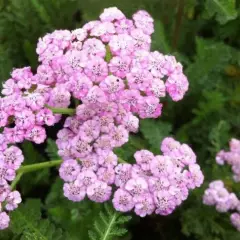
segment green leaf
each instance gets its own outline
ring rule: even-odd
[[[24,142],[22,145],[23,152],[25,157],[24,164],[24,165],[29,164],[40,162],[43,162],[47,160],[37,151],[37,150],[31,142]]]
[[[152,36],[152,44],[151,46],[152,50],[157,50],[162,52],[166,54],[172,51],[171,50],[169,43],[169,39],[168,41],[165,30],[163,23],[159,20],[157,20],[154,22],[155,30]]]
[[[91,240],[113,240],[117,238],[115,237],[121,237],[127,233],[126,229],[122,227],[122,224],[124,224],[130,221],[131,217],[129,216],[123,216],[118,212],[113,209],[109,204],[105,204],[105,211],[100,212],[99,216],[95,221],[93,227],[93,229],[89,231],[89,236]]]
[[[50,170],[49,169],[45,169],[32,173],[24,174],[24,176],[22,177],[20,182],[21,186],[21,191],[22,193],[26,193],[33,189],[36,185],[41,184],[47,184],[49,181],[50,174]],[[22,144],[22,148],[24,155],[24,165],[42,162],[48,161],[47,160],[37,149],[31,142],[25,142]],[[31,182],[31,184],[28,183]]]
[[[40,19],[46,24],[47,24],[47,25],[51,23],[51,19],[46,10],[44,6],[44,5],[41,4],[40,1],[36,0],[31,0],[31,2],[36,11],[39,15]]]
[[[206,206],[196,200],[200,196],[194,196],[194,199],[192,196],[192,204],[194,204],[194,208],[193,206],[187,209],[184,209],[181,216],[182,228],[182,232],[191,239],[206,240],[220,240],[231,239],[233,240],[238,239],[239,233],[231,225],[229,220],[229,216],[222,214],[218,212],[211,206]]]
[[[186,74],[190,82],[190,93],[194,93],[196,91],[200,91],[202,87],[209,89],[210,88],[216,88],[222,79],[220,75],[216,76],[216,73],[224,72],[225,67],[227,63],[229,63],[233,55],[232,53],[233,49],[227,45],[223,43],[219,42],[215,42],[211,40],[206,40],[202,38],[196,38],[196,43],[197,51],[194,62],[187,67]]]
[[[145,119],[140,122],[140,130],[145,138],[146,139],[147,139],[150,145],[150,150],[151,150],[155,153],[159,153],[160,151],[160,144],[164,137],[169,136],[170,133],[172,129],[172,127],[170,123],[164,122],[160,120],[152,119]]]
[[[236,19],[238,15],[236,8],[236,1],[234,0],[207,0],[205,4],[205,10],[204,15],[206,18],[210,18],[216,15],[216,19],[220,24],[224,24],[231,20]]]
[[[51,188],[45,202],[46,206],[47,214],[51,220],[63,229],[67,231],[69,235],[69,239],[71,240],[88,239],[88,229],[91,229],[94,221],[95,217],[99,215],[99,213],[103,207],[102,204],[99,204],[86,200],[79,202],[73,202],[68,200],[63,194],[63,182],[61,179],[57,178],[55,182],[51,184]]]
[[[114,153],[120,158],[129,163],[134,163],[135,161],[135,159],[133,157],[134,153],[138,150],[140,150],[146,147],[147,141],[140,136],[138,135],[130,135],[129,137],[129,141],[121,147],[119,148],[114,149]]]
[[[211,148],[214,153],[216,153],[218,152],[227,145],[228,140],[229,142],[230,136],[230,132],[229,134],[230,128],[230,127],[229,123],[223,120],[222,120],[213,128],[209,134],[209,139],[213,147]]]
[[[3,240],[14,240],[13,235],[10,229],[8,228],[9,229],[1,230],[0,233],[0,239]]]
[[[32,200],[27,200],[25,204],[20,205],[20,207],[16,210],[11,213],[11,223],[10,228],[15,235],[21,236],[21,240],[65,240],[63,233],[61,229],[57,229],[48,219],[41,219],[41,204],[40,200],[34,199],[30,199]]]
[[[9,53],[6,49],[6,47],[5,46],[0,44],[0,84],[6,80],[10,77],[10,72],[13,66],[13,64],[10,58]]]
[[[47,142],[47,146],[46,150],[45,150],[50,160],[55,160],[60,158],[60,156],[58,154],[58,149],[55,141],[49,138],[48,138]]]
[[[223,108],[226,100],[225,96],[220,92],[218,91],[204,91],[203,93],[204,99],[198,103],[198,107],[192,110],[192,112],[196,115],[192,122],[193,124],[197,124],[205,120],[207,121],[207,119],[213,117],[213,114],[220,112]]]
[[[38,64],[36,52],[36,44],[30,43],[30,41],[29,40],[25,40],[23,46],[24,51],[25,55],[28,60],[30,64],[33,69],[36,69]]]

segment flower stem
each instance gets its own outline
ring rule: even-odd
[[[172,42],[172,46],[173,50],[176,50],[179,38],[180,31],[182,23],[184,12],[184,1],[186,0],[178,0],[178,7],[176,19],[174,33]]]
[[[18,170],[16,178],[14,180],[11,185],[11,189],[13,190],[15,189],[17,184],[20,180],[23,175],[23,174],[40,170],[41,169],[49,168],[53,167],[58,166],[62,163],[62,160],[60,159],[56,160],[55,160],[39,163],[31,164],[20,167],[20,169]],[[127,162],[120,158],[118,158],[118,162],[121,163],[127,163]]]
[[[128,163],[122,159],[118,157],[118,162],[121,163]]]
[[[18,171],[18,173],[24,173],[36,171],[40,169],[49,168],[60,165],[62,161],[63,160],[52,160],[54,161],[49,161],[40,163],[32,164],[24,166],[21,167]]]
[[[12,183],[11,184],[11,189],[14,190],[17,184],[20,180],[23,174],[24,173],[18,173],[16,177]]]
[[[45,106],[53,112],[53,113],[58,114],[74,115],[76,110],[71,108],[55,108],[47,105]]]
[[[107,45],[106,48],[106,54],[105,59],[108,64],[112,58],[111,50],[110,49],[109,45]]]
[[[55,160],[51,161],[39,163],[27,165],[20,167],[20,169],[18,170],[16,178],[14,180],[11,185],[11,189],[14,190],[17,184],[20,180],[23,174],[26,173],[36,171],[40,169],[48,168],[57,166],[61,164],[62,160]]]

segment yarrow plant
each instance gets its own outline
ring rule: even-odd
[[[140,119],[161,117],[162,105],[160,99],[168,94],[173,101],[180,101],[188,89],[188,81],[183,72],[182,65],[172,56],[150,51],[151,41],[151,35],[154,31],[153,18],[145,11],[141,10],[135,13],[132,19],[127,19],[119,9],[113,7],[104,10],[99,20],[89,22],[81,28],[72,31],[64,30],[57,30],[40,38],[36,49],[40,63],[35,74],[31,72],[30,67],[12,70],[11,77],[3,85],[2,93],[4,97],[0,98],[0,126],[3,130],[0,139],[0,230],[8,227],[9,221],[8,211],[14,210],[21,201],[20,193],[13,189],[23,173],[32,170],[34,166],[21,166],[24,159],[22,152],[16,145],[26,140],[39,144],[43,143],[47,137],[45,126],[53,126],[62,119],[64,121],[63,128],[58,132],[56,143],[58,147],[58,153],[62,159],[48,164],[43,163],[37,164],[36,168],[55,166],[62,162],[59,171],[60,176],[65,182],[63,189],[65,196],[70,200],[78,202],[83,200],[86,196],[91,200],[97,202],[104,202],[110,200],[113,192],[113,204],[116,210],[126,212],[134,209],[135,213],[143,217],[154,212],[161,215],[168,215],[187,198],[189,190],[200,186],[203,181],[203,175],[196,161],[196,157],[191,148],[185,144],[181,144],[172,138],[165,138],[162,143],[161,148],[163,155],[155,156],[147,150],[142,150],[135,153],[136,164],[131,165],[118,158],[113,150],[128,142],[129,134],[138,132]],[[63,115],[69,115],[66,119]]]
[[[208,189],[206,189],[203,198],[203,203],[210,206],[216,206],[217,211],[222,212],[229,212],[238,211],[231,214],[230,219],[233,225],[240,231],[240,201],[237,197],[235,193],[231,193],[224,187],[224,182],[220,180],[217,180],[210,183]],[[216,158],[216,162],[221,165],[222,165],[226,162],[231,165],[232,165],[232,169],[234,173],[234,180],[238,182],[240,177],[239,173],[240,159],[240,141],[236,139],[231,139],[230,144],[230,151],[226,153],[223,149],[217,154]]]

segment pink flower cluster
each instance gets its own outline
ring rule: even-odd
[[[227,212],[231,210],[234,210],[238,208],[239,208],[240,211],[240,202],[236,195],[233,193],[229,193],[227,189],[224,186],[224,185],[223,181],[220,180],[216,180],[216,181],[211,182],[208,189],[206,189],[203,198],[203,203],[210,206],[216,206],[217,211],[222,212]]]
[[[18,147],[14,146],[7,147],[7,146],[6,142],[2,142],[0,146],[1,151],[0,152],[0,230],[7,228],[9,224],[10,220],[9,216],[8,216],[7,212],[11,211],[17,208],[19,203],[21,202],[21,197],[19,192],[17,191],[11,191],[11,186],[10,188],[9,183],[13,181],[16,175],[16,171],[18,170],[22,163],[24,159],[22,152]],[[1,133],[0,135],[0,139],[3,139],[3,135]]]
[[[134,156],[136,160],[136,164],[119,164],[115,169],[115,185],[118,187],[114,194],[113,200],[113,204],[116,210],[123,212],[129,211],[133,209],[137,215],[144,217],[153,213],[164,215],[170,215],[183,201],[187,199],[190,190],[200,186],[203,182],[204,178],[199,166],[196,162],[196,156],[190,147],[185,144],[181,144],[172,138],[168,137],[162,141],[161,148],[163,155],[155,156],[147,150],[137,151]]]
[[[38,144],[43,143],[46,138],[46,133],[43,125],[51,126],[60,119],[53,115],[52,111],[45,107],[45,104],[51,103],[50,99],[50,95],[53,96],[54,90],[45,85],[38,84],[37,78],[32,73],[29,67],[26,67],[21,69],[16,69],[11,73],[11,78],[4,83],[2,93],[5,97],[0,98],[0,127],[4,127],[3,135],[0,141],[1,142],[9,144],[20,143],[26,140],[31,141]]]
[[[216,206],[217,211],[221,212],[225,212],[238,211],[231,214],[230,221],[231,219],[232,225],[236,227],[239,232],[240,230],[240,201],[237,197],[235,193],[229,193],[227,189],[225,188],[222,180],[217,180],[209,183],[209,188],[205,190],[203,197],[203,203],[210,206]],[[226,153],[223,149],[217,154],[216,158],[216,162],[220,165],[224,165],[225,162],[232,166],[232,170],[234,174],[234,180],[239,183],[240,179],[240,141],[234,138],[229,142],[230,147],[230,151]]]
[[[97,202],[104,202],[111,198],[113,187],[110,185],[115,185],[114,189],[113,204],[116,210],[123,212],[131,211],[134,207],[136,214],[142,217],[155,213],[162,215],[167,215],[172,213],[188,196],[189,190],[200,186],[203,182],[204,178],[199,166],[196,162],[196,156],[190,147],[185,144],[181,144],[172,138],[168,137],[163,140],[161,147],[163,154],[155,156],[150,151],[146,150],[137,151],[134,156],[136,160],[136,164],[122,163],[118,164],[118,157],[111,151],[102,149],[99,153],[80,160],[75,158],[65,160],[59,170],[61,178],[66,182],[64,185],[64,195],[69,199],[73,201],[81,201],[87,195],[90,200]]]
[[[240,201],[235,194],[236,193],[229,193],[227,189],[224,187],[224,183],[220,180],[215,180],[217,181],[214,181],[209,184],[209,188],[205,190],[203,197],[203,203],[210,206],[216,206],[216,210],[219,212],[225,212],[238,211],[236,212],[231,214],[231,215],[230,219],[233,225],[240,231]]]
[[[138,132],[139,124],[139,118],[156,118],[161,115],[162,105],[159,99],[168,93],[174,101],[181,100],[188,88],[188,81],[183,73],[181,64],[177,62],[173,56],[165,56],[158,52],[150,52],[151,36],[153,32],[153,20],[147,12],[139,11],[133,15],[133,20],[127,19],[121,11],[116,8],[108,8],[100,16],[100,21],[92,21],[82,27],[71,32],[65,31],[56,31],[40,39],[37,50],[40,60],[50,74],[47,78],[41,78],[44,84],[54,85],[54,93],[62,95],[60,104],[47,103],[53,107],[65,107],[70,104],[69,100],[71,95],[82,103],[76,107],[76,114],[66,119],[63,129],[59,131],[57,140],[58,152],[64,161],[59,171],[61,178],[65,181],[64,188],[64,195],[72,201],[81,201],[87,195],[89,199],[98,202],[103,202],[110,199],[112,191],[112,185],[118,177],[116,173],[116,167],[131,168],[129,164],[118,165],[118,158],[113,152],[114,148],[119,147],[128,142],[129,132]],[[201,171],[197,165],[192,164],[190,172],[198,174],[201,182]],[[185,144],[180,150],[193,154]],[[177,150],[173,154],[178,158]],[[57,73],[57,77],[50,77]],[[41,71],[36,74],[41,76]]]
[[[188,82],[186,77],[182,71],[182,65],[172,56],[164,55],[156,51],[150,53],[151,39],[150,35],[153,33],[153,20],[147,12],[143,11],[139,11],[133,15],[133,20],[127,19],[121,11],[114,7],[106,9],[100,16],[100,20],[89,22],[82,27],[71,32],[67,30],[59,30],[47,35],[40,39],[37,48],[39,59],[42,63],[38,68],[35,79],[44,86],[52,89],[50,93],[50,98],[47,104],[53,107],[67,107],[70,103],[71,96],[82,101],[77,114],[80,120],[87,120],[95,115],[120,115],[118,121],[122,122],[122,118],[129,113],[137,115],[141,118],[155,118],[161,116],[162,105],[159,99],[161,97],[165,97],[167,92],[174,101],[181,100],[188,89]]]
[[[240,214],[238,213],[233,213],[232,215],[231,213],[230,219],[233,226],[237,228],[236,229],[240,232]]]
[[[240,140],[239,140],[232,138],[229,144],[230,146],[230,151],[226,152],[227,151],[222,150],[217,154],[216,158],[216,162],[221,165],[225,165],[223,164],[226,163],[232,166],[232,170],[234,174],[234,176],[233,177],[236,182],[240,182]]]
[[[113,7],[104,10],[99,20],[89,22],[81,28],[72,31],[64,30],[57,30],[40,38],[36,49],[40,63],[35,74],[32,73],[30,67],[12,70],[11,77],[3,85],[2,93],[3,97],[0,97],[0,128],[4,129],[0,137],[0,200],[0,211],[4,210],[9,211],[15,208],[21,200],[19,193],[15,191],[11,192],[7,182],[12,181],[15,177],[15,173],[23,161],[22,151],[13,145],[27,140],[37,144],[43,143],[47,139],[45,126],[52,126],[61,120],[63,114],[60,110],[65,110],[74,102],[76,106],[76,114],[66,119],[62,130],[59,131],[57,143],[60,155],[64,161],[60,169],[60,176],[67,182],[64,186],[64,194],[73,201],[80,201],[86,194],[92,201],[103,202],[110,198],[111,192],[111,186],[115,181],[117,157],[113,152],[114,148],[119,147],[126,143],[130,132],[137,133],[139,126],[139,118],[156,118],[161,115],[162,107],[161,98],[169,94],[173,101],[180,101],[188,89],[188,81],[182,70],[182,65],[176,61],[175,56],[164,55],[156,51],[150,52],[151,40],[151,35],[154,31],[153,18],[146,12],[141,10],[135,13],[131,19],[127,19],[119,9]],[[189,165],[189,171],[179,171],[178,175],[186,175],[185,178],[198,174],[196,181],[201,177],[200,170],[193,157],[192,162],[180,163],[178,150],[174,150],[171,157],[180,164],[177,169],[183,168],[184,164]],[[0,212],[0,228],[4,228],[8,225],[9,219],[5,212]],[[183,156],[192,153],[187,146],[181,144],[180,151]],[[187,183],[186,189],[195,187],[194,183]],[[142,167],[138,163],[133,169]],[[128,168],[127,164],[123,164],[122,168]]]
[[[27,67],[20,69],[15,69],[11,74],[11,78],[6,81],[3,85],[2,93],[4,97],[0,97],[0,128],[4,128],[0,136],[0,230],[8,227],[10,219],[6,212],[14,210],[21,201],[21,197],[19,191],[11,191],[11,187],[8,184],[16,178],[16,172],[20,167],[24,159],[22,152],[18,147],[14,146],[14,144],[18,144],[26,140],[39,144],[44,142],[46,138],[46,134],[44,125],[51,126],[60,119],[59,116],[54,116],[51,110],[45,107],[45,104],[49,102],[49,94],[51,90],[50,88],[46,91],[48,87],[42,85],[37,82],[29,67]]]

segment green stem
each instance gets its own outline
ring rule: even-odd
[[[121,163],[128,163],[122,159],[118,157],[118,162]]]
[[[49,168],[53,167],[58,166],[62,163],[62,160],[52,160],[54,161],[50,161],[39,163],[26,165],[21,167],[20,168],[17,173],[17,175],[13,182],[12,181],[11,188],[12,190],[15,189],[15,188],[17,184],[20,180],[23,174],[36,171],[42,169]],[[127,163],[127,162],[120,158],[118,158],[118,162],[121,163]]]
[[[11,189],[13,190],[15,189],[17,184],[20,180],[23,174],[26,173],[36,171],[40,169],[48,168],[60,165],[62,161],[63,160],[55,160],[53,161],[44,162],[40,163],[32,164],[20,167],[20,169],[18,170],[16,178],[14,180],[11,185]]]
[[[11,184],[11,189],[14,190],[17,184],[20,180],[23,174],[24,173],[20,173],[18,174],[17,174],[16,178],[14,180]]]
[[[184,11],[184,1],[186,0],[178,0],[178,7],[176,19],[174,33],[172,44],[172,47],[174,51],[177,47],[178,42],[180,33],[180,31],[182,23]]]
[[[24,173],[36,171],[40,169],[49,168],[60,165],[62,161],[63,160],[52,160],[54,161],[49,161],[40,163],[32,164],[24,166],[21,167],[18,171],[18,173]]]
[[[75,109],[69,108],[55,108],[47,105],[45,106],[53,112],[53,113],[58,114],[74,115],[76,111]]]
[[[107,45],[106,48],[106,54],[105,58],[106,62],[108,62],[109,63],[112,58],[111,50],[110,49],[109,45]]]
[[[108,226],[102,238],[102,240],[106,240],[109,239],[110,233],[111,235],[111,231],[113,228],[114,224],[116,221],[116,220],[118,213],[117,211],[114,211],[114,213],[112,217],[111,218],[110,223],[109,221]]]

